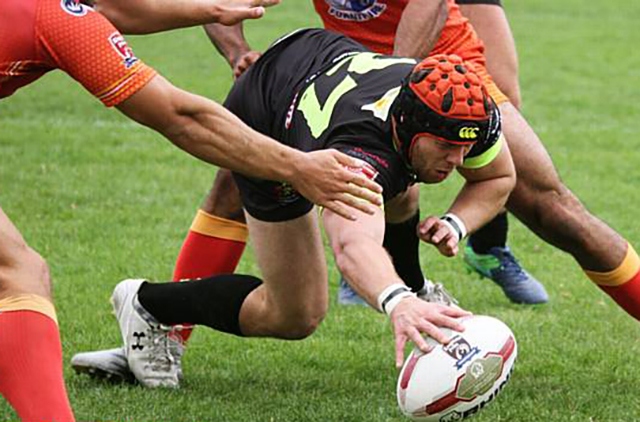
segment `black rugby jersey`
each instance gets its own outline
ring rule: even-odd
[[[367,162],[378,172],[375,181],[383,187],[385,200],[389,200],[406,189],[413,180],[412,175],[393,145],[390,110],[404,80],[416,64],[415,59],[387,56],[370,52],[364,47],[345,36],[319,29],[310,29],[296,32],[275,42],[238,82],[243,94],[231,92],[229,97],[236,99],[231,110],[255,129],[299,150],[306,151],[334,148]],[[468,158],[479,156],[492,146],[475,144]]]

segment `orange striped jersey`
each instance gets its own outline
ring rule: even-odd
[[[375,52],[392,55],[397,29],[403,12],[410,0],[313,0],[314,6],[321,18],[326,29],[346,35]],[[454,0],[447,0],[448,14],[446,22],[435,45],[428,55],[441,54],[454,54],[461,57],[465,61],[472,65],[477,74],[481,77],[494,101],[498,104],[508,101],[507,97],[499,90],[486,70],[486,60],[484,54],[484,45],[467,19],[462,14],[459,7]]]
[[[73,0],[2,0],[2,12],[0,16],[0,99],[13,94],[17,89],[34,81],[51,70],[60,69],[67,73],[107,106],[117,105],[139,90],[155,76],[155,71],[137,58],[122,36],[108,20],[92,9]]]
[[[385,54],[391,54],[393,50],[396,31],[403,12],[410,0],[313,0],[315,9],[320,16],[326,29],[346,35],[364,45],[373,51]],[[479,48],[482,56],[482,45],[469,24],[467,19],[463,17],[458,6],[454,0],[447,0],[448,18],[437,42],[430,54],[455,54],[460,56],[466,61],[475,58],[477,54],[475,50]]]

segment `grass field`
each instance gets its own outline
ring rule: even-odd
[[[300,342],[237,339],[205,329],[196,330],[184,360],[185,382],[179,391],[148,391],[138,387],[108,385],[75,375],[67,363],[74,352],[119,345],[119,333],[108,302],[112,287],[122,278],[143,276],[156,280],[169,280],[176,254],[192,218],[216,170],[185,155],[158,136],[125,120],[117,112],[106,110],[61,72],[54,72],[0,104],[0,204],[34,248],[46,257],[51,267],[62,335],[67,386],[78,420],[178,421],[404,421],[396,408],[392,334],[384,317],[366,309],[339,308],[334,301],[323,325],[311,338]],[[638,247],[640,243],[637,206],[640,201],[640,148],[640,56],[636,51],[640,42],[640,4],[623,0],[600,2],[536,0],[504,0],[520,52],[524,113],[545,143],[566,183],[579,195],[590,210],[604,219]],[[425,246],[421,249],[424,268],[432,278],[444,281],[465,307],[479,314],[497,315],[516,333],[520,354],[512,380],[498,399],[474,419],[480,421],[640,421],[640,346],[638,325],[589,282],[569,256],[546,245],[511,218],[510,244],[526,267],[547,286],[552,302],[535,308],[512,305],[492,283],[465,272],[461,259],[444,259]],[[229,68],[209,44],[201,29],[194,29],[130,40],[137,54],[178,85],[222,102],[231,82]],[[309,2],[287,0],[262,21],[246,24],[249,39],[257,49],[264,49],[274,37],[301,26],[318,26]],[[442,212],[461,181],[455,180],[424,190],[422,214]],[[240,272],[257,272],[250,252],[241,263]],[[0,402],[0,420],[16,419],[8,404]],[[334,299],[336,273],[332,261],[330,287]]]

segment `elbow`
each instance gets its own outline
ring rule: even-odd
[[[352,241],[349,236],[340,236],[332,242],[332,247],[334,254],[335,262],[341,274],[345,275],[351,273],[354,266],[354,261],[350,253],[350,249],[352,245]]]

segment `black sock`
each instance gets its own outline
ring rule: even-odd
[[[481,254],[487,254],[492,247],[505,247],[507,238],[508,228],[507,212],[502,212],[480,229],[471,235],[468,240],[474,252]]]
[[[384,240],[383,245],[390,255],[397,273],[405,283],[415,292],[419,291],[424,285],[424,276],[421,269],[419,259],[419,239],[417,235],[417,226],[419,222],[419,210],[414,216],[407,220],[398,224],[386,223]]]
[[[250,292],[262,284],[261,280],[253,276],[232,274],[216,276],[205,279],[182,282],[157,283],[144,283],[138,293],[138,300],[145,309],[162,324],[171,325],[188,323],[193,324],[204,325],[217,330],[241,336],[239,324],[239,315],[242,304]]]

